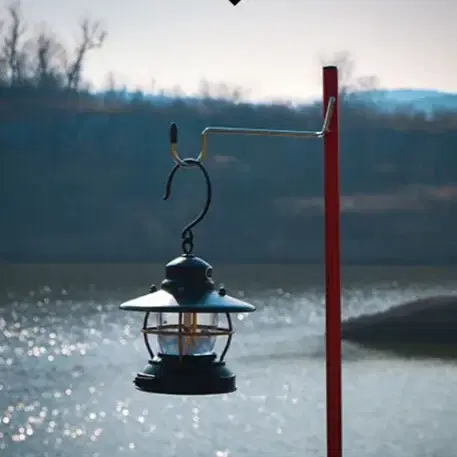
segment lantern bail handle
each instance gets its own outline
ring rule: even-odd
[[[193,249],[193,234],[192,229],[205,218],[212,201],[212,187],[209,175],[206,169],[198,159],[190,158],[184,158],[186,159],[181,159],[184,165],[177,163],[173,168],[167,180],[165,188],[165,193],[162,200],[168,200],[171,195],[171,188],[174,177],[177,171],[184,166],[189,167],[198,167],[202,172],[204,176],[206,185],[206,201],[203,209],[199,215],[191,222],[185,226],[181,234],[183,252],[187,255],[192,253]]]

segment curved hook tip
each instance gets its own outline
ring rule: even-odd
[[[173,144],[177,144],[178,140],[178,128],[176,124],[176,123],[173,122],[170,126],[170,143]]]
[[[183,160],[184,164],[190,166],[195,166],[199,168],[203,174],[205,179],[207,191],[206,200],[204,208],[200,214],[190,223],[183,229],[182,234],[182,239],[186,238],[195,226],[204,219],[209,209],[212,199],[212,187],[210,178],[208,173],[204,166],[197,160],[192,158],[188,158]],[[171,194],[171,187],[174,177],[176,173],[182,166],[177,163],[172,170],[170,174],[166,183],[165,189],[165,193],[162,200],[168,200]]]

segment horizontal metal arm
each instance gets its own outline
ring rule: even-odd
[[[262,136],[304,138],[323,138],[328,131],[335,101],[335,97],[330,97],[321,131],[311,131],[289,130],[265,129],[237,128],[229,127],[214,127],[210,126],[204,129],[202,133],[203,136],[211,134],[226,134],[252,136]]]
[[[210,126],[205,128],[201,134],[201,150],[197,160],[201,162],[206,158],[207,150],[207,137],[211,134],[233,135],[256,136],[284,137],[299,138],[323,138],[328,131],[335,102],[335,98],[330,96],[328,103],[322,127],[322,129],[318,131],[282,130],[272,129],[260,129],[242,128]],[[176,148],[177,141],[172,142],[171,153],[175,162],[184,167],[189,167],[189,165],[179,157]]]
[[[202,135],[216,134],[231,135],[256,136],[286,137],[301,138],[318,138],[323,136],[324,132],[305,131],[285,130],[263,129],[242,128],[224,127],[214,127],[210,126],[203,129]]]

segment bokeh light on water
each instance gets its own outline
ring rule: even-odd
[[[323,456],[325,448],[325,386],[323,332],[324,318],[322,285],[318,283],[283,282],[263,289],[256,284],[250,287],[246,279],[234,280],[234,293],[256,303],[260,309],[252,315],[239,315],[235,320],[238,331],[228,358],[229,367],[237,373],[239,392],[216,397],[170,397],[137,392],[132,385],[133,374],[146,363],[147,356],[140,334],[142,315],[118,311],[119,302],[142,292],[140,284],[116,282],[116,288],[81,283],[72,286],[70,266],[69,279],[23,288],[20,278],[2,285],[0,308],[0,456],[13,457],[96,457],[133,455],[192,456]],[[349,457],[362,455],[379,457],[424,456],[455,457],[454,434],[457,421],[457,368],[454,363],[436,360],[404,360],[344,344],[345,455]],[[377,282],[360,278],[344,283],[344,315],[379,309],[417,296],[457,291],[456,275],[451,274],[428,281],[404,282],[384,279]]]

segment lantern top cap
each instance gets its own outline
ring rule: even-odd
[[[165,278],[162,282],[160,290],[152,289],[150,293],[126,302],[120,305],[121,310],[148,312],[168,312],[177,313],[181,312],[202,313],[243,313],[255,311],[255,306],[228,295],[223,287],[216,291],[212,277],[212,266],[202,259],[191,254],[185,254],[176,258],[167,264],[165,270]]]
[[[177,257],[166,264],[166,276],[167,278],[172,274],[179,271],[179,273],[183,274],[190,273],[190,269],[195,272],[198,269],[210,277],[212,272],[212,267],[209,263],[193,254],[184,254]]]

